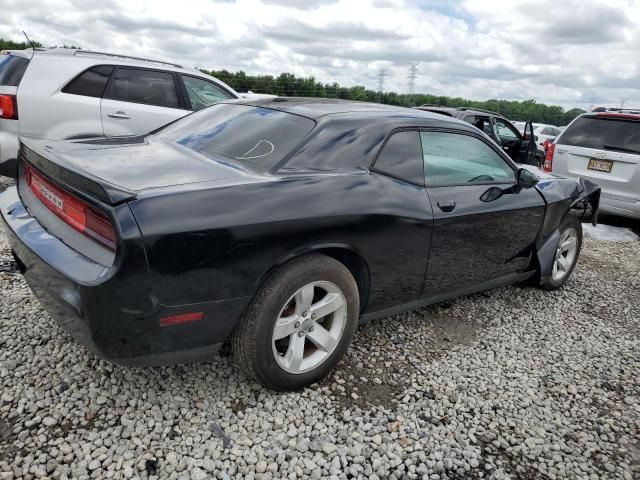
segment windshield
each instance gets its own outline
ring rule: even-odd
[[[266,170],[274,166],[288,154],[315,126],[315,122],[308,118],[267,108],[233,104],[217,104],[173,123],[158,133],[155,137],[172,141],[212,158],[222,156],[261,170]]]
[[[559,144],[597,149],[616,150],[623,152],[640,152],[640,121],[634,120],[612,118],[608,117],[584,116],[575,120],[565,131],[560,138]]]

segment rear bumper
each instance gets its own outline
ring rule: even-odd
[[[601,212],[628,217],[636,219],[640,219],[640,200],[629,197],[611,194],[603,191],[601,194],[600,207]]]
[[[44,308],[68,334],[99,357],[124,365],[159,365],[208,360],[223,343],[246,307],[248,298],[170,307],[158,304],[152,290],[143,252],[132,246],[126,247],[130,257],[112,267],[104,267],[81,255],[56,238],[48,234],[26,210],[21,202],[15,186],[0,194],[0,212],[14,257],[29,286]],[[164,317],[196,312],[204,312],[204,317],[197,322],[165,326],[160,326],[159,320]]]

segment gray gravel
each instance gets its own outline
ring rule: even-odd
[[[43,311],[11,264],[4,236],[0,237],[0,479],[29,478],[160,478],[164,479],[387,478],[558,478],[640,478],[640,242],[625,245],[586,239],[582,258],[572,280],[563,290],[555,292],[509,287],[362,326],[344,363],[330,378],[300,393],[272,394],[249,382],[226,355],[209,363],[156,369],[127,369],[100,361],[73,342]]]

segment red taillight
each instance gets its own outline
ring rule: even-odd
[[[0,118],[5,119],[18,119],[18,113],[16,95],[0,94]]]
[[[546,150],[545,161],[544,160],[543,170],[549,172],[553,171],[552,170],[553,162],[553,158],[556,144],[551,143]]]
[[[52,212],[76,230],[110,249],[115,251],[115,232],[112,224],[106,216],[75,196],[55,186],[38,173],[30,165],[25,165],[26,181],[34,195]]]

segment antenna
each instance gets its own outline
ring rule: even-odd
[[[387,69],[385,68],[381,68],[378,72],[378,80],[377,84],[378,88],[377,87],[378,93],[378,103],[382,103],[383,99],[384,79],[387,75]]]
[[[408,102],[409,106],[413,106],[414,100],[415,85],[415,81],[417,77],[417,63],[412,63],[409,65],[408,84]]]
[[[36,46],[35,45],[30,39],[26,33],[27,32],[23,31],[22,32],[25,37],[27,41],[27,42],[31,47],[35,51]]]

